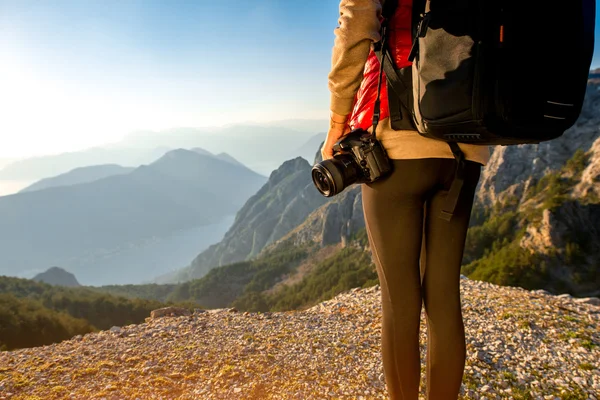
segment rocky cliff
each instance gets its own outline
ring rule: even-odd
[[[353,185],[336,196],[310,214],[303,223],[299,225],[292,230],[281,239],[282,242],[290,240],[297,245],[309,242],[314,242],[324,246],[341,242],[345,243],[349,237],[365,225],[362,208],[362,202],[361,189],[359,185]],[[269,251],[275,244],[264,249]]]

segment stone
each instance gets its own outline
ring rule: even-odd
[[[588,297],[584,298],[581,298],[575,299],[576,302],[586,304],[590,304],[596,306],[600,306],[600,298],[596,297]]]
[[[159,318],[167,316],[188,316],[192,313],[187,309],[179,307],[174,307],[166,307],[158,309],[151,311],[150,319],[154,319]]]
[[[115,333],[117,334],[122,332],[122,329],[121,328],[117,326],[114,326],[110,328],[110,332]]]

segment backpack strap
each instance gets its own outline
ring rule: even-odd
[[[396,130],[412,128],[412,125],[406,126],[400,126],[399,123],[406,117],[410,122],[412,106],[412,84],[408,82],[412,81],[412,69],[408,68],[401,70],[403,73],[399,74],[395,67],[389,51],[387,47],[382,50],[374,51],[380,63],[385,56],[384,71],[386,75],[386,80],[389,88],[396,95],[391,95],[390,90],[388,93],[389,110],[392,128]],[[403,110],[405,115],[403,117]]]
[[[396,9],[398,4],[398,0],[384,0],[384,2],[382,10],[382,16],[387,19],[388,19],[392,16]]]
[[[388,97],[391,125],[394,130],[403,119],[402,108],[404,108],[410,120],[412,109],[412,85],[411,68],[403,69],[408,77],[398,73],[394,62],[386,45],[387,40],[382,37],[381,41],[375,44],[374,51],[386,75],[386,80],[389,88],[394,92],[395,96],[388,92]],[[443,220],[450,221],[456,208],[464,182],[465,174],[465,156],[456,142],[447,142],[456,160],[456,173],[440,215]],[[425,12],[426,0],[413,0],[412,9],[412,18],[413,24],[412,31],[413,40],[418,43],[419,28],[420,24],[414,23],[420,20],[420,15]],[[382,15],[388,22],[398,6],[398,0],[386,0],[383,6]],[[386,35],[386,30],[381,32]],[[411,53],[415,52],[414,48]]]
[[[439,217],[447,221],[450,221],[453,215],[460,196],[460,193],[464,183],[465,167],[465,156],[456,142],[447,142],[457,162],[455,176],[449,191],[443,208]]]
[[[397,71],[388,47],[383,45],[381,41],[375,44],[374,51],[380,63],[383,61],[383,57],[385,57],[384,69],[388,91],[388,99],[390,118],[390,124],[393,130],[408,129],[415,129],[412,120],[412,69],[408,67]],[[384,2],[382,14],[387,20],[392,17],[398,5],[399,0],[387,0]],[[416,3],[424,0],[412,0]],[[414,10],[413,14],[416,12],[418,18],[418,10]],[[413,25],[416,20],[413,15]],[[395,94],[391,96],[391,91]]]

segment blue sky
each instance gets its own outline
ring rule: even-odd
[[[210,126],[245,121],[261,121],[294,118],[328,118],[327,78],[338,11],[335,1],[307,0],[296,2],[281,0],[155,1],[37,0],[0,0],[0,84],[5,90],[0,96],[0,106],[9,108],[10,121],[0,122],[0,157],[21,156],[27,153],[57,152],[117,140],[130,131],[140,129],[162,129],[180,126]]]
[[[338,13],[338,0],[172,0],[168,1],[144,0],[0,0],[0,106],[4,114],[0,122],[0,157],[12,157],[72,150],[117,140],[130,131],[141,129],[163,129],[180,126],[211,126],[246,121],[262,121],[295,118],[328,118],[327,76]],[[600,39],[597,39],[594,66],[600,67]]]

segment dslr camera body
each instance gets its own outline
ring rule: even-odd
[[[319,192],[326,197],[330,197],[340,193],[347,187],[355,183],[369,183],[374,182],[387,175],[392,171],[392,165],[384,149],[374,136],[364,129],[355,129],[336,142],[333,147],[333,158],[321,162],[314,165],[311,172],[313,181]]]

